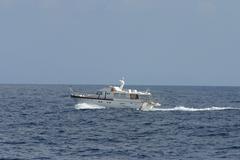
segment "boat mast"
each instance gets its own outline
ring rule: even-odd
[[[122,91],[123,89],[125,84],[124,77],[120,80],[119,79],[120,83],[120,87],[119,87]]]

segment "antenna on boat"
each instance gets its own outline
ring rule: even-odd
[[[122,91],[125,84],[124,78],[123,76],[121,80],[119,80],[121,85],[120,85],[119,89],[120,88]]]
[[[70,90],[70,94],[73,95],[74,93],[73,89],[70,87],[69,90]]]

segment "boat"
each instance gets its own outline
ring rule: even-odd
[[[156,106],[160,106],[160,104],[152,100],[152,94],[148,91],[137,91],[135,88],[134,90],[130,89],[125,89],[124,87],[125,83],[124,78],[118,81],[120,81],[120,86],[109,86],[99,90],[94,94],[76,92],[71,89],[71,98],[73,98],[78,104],[80,103],[84,103],[98,105],[111,108],[132,108],[140,110],[147,110],[151,109]]]

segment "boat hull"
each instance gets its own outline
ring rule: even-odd
[[[87,97],[76,96],[72,95],[71,97],[79,104],[80,103],[84,103],[93,104],[106,107],[109,108],[131,108],[140,109],[142,106],[144,102],[138,101],[133,101],[118,99],[101,99],[97,98]]]

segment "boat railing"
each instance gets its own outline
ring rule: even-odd
[[[71,88],[69,88],[71,96],[72,95],[77,95],[88,96],[92,96],[95,94],[90,94],[85,91],[80,91],[82,92],[78,91],[75,91]]]

